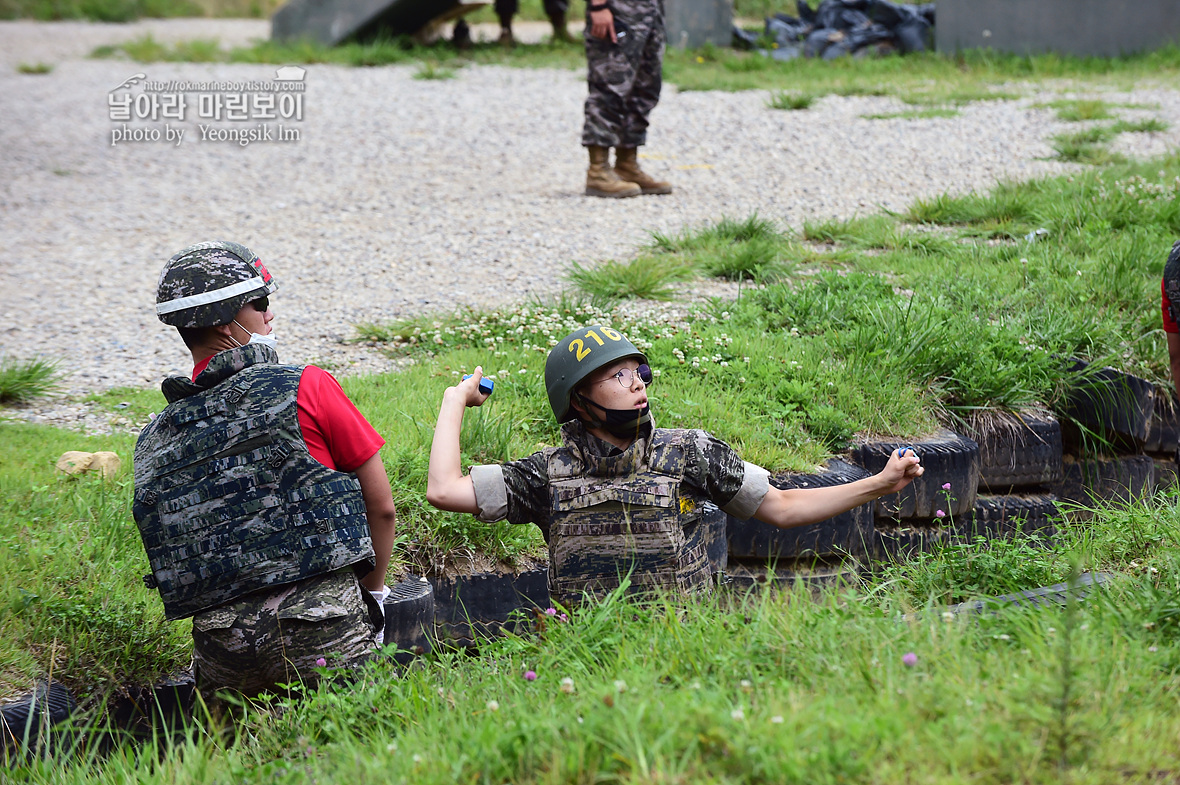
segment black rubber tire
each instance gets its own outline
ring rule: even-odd
[[[978,442],[980,450],[980,489],[996,493],[1005,493],[1016,489],[1033,488],[1060,480],[1062,476],[1062,437],[1060,424],[1052,416],[1031,411],[999,415],[990,420],[985,430],[971,436]]]
[[[980,456],[978,444],[970,438],[945,430],[931,437],[918,440],[904,441],[894,439],[869,441],[854,448],[851,453],[851,461],[872,473],[882,470],[892,454],[901,448],[912,448],[920,458],[925,473],[898,494],[884,496],[876,502],[874,513],[877,520],[933,520],[938,510],[953,516],[966,514],[973,508],[977,494],[980,474]],[[951,490],[944,490],[942,486],[949,483]]]
[[[1180,446],[1180,402],[1176,398],[1175,393],[1164,395],[1157,392],[1154,400],[1153,413],[1149,421],[1148,432],[1144,447],[1145,452],[1160,453],[1175,453]]]
[[[547,569],[541,568],[518,574],[484,573],[458,577],[448,580],[428,578],[434,592],[434,617],[436,638],[451,645],[467,647],[476,645],[479,638],[493,637],[505,630],[516,630],[518,624],[528,617],[517,611],[530,611],[550,607]]]
[[[727,515],[726,535],[730,556],[747,559],[794,559],[804,557],[825,557],[843,555],[862,557],[866,555],[873,528],[873,505],[866,504],[816,524],[788,529],[781,529],[754,519],[742,519]],[[830,460],[820,472],[782,474],[771,478],[771,485],[781,489],[827,487],[840,485],[870,476],[864,469],[840,460]]]
[[[1150,419],[1154,412],[1155,387],[1145,380],[1109,367],[1091,372],[1087,363],[1076,359],[1069,368],[1072,373],[1086,372],[1088,378],[1069,394],[1060,410],[1063,429],[1063,441],[1066,452],[1076,453],[1095,446],[1087,436],[1088,431],[1108,441],[1112,446],[1132,452],[1139,452],[1146,443]]]
[[[858,561],[851,559],[830,561],[806,559],[791,560],[741,559],[731,558],[724,588],[730,591],[746,592],[756,587],[770,586],[778,589],[791,588],[800,583],[813,590],[844,585],[858,585],[862,567]]]
[[[1154,461],[1149,455],[1132,455],[1113,458],[1098,457],[1079,460],[1067,455],[1063,465],[1064,471],[1062,480],[1051,485],[1051,489],[1060,501],[1088,505],[1094,502],[1121,502],[1126,503],[1152,493],[1154,484]],[[1075,510],[1070,514],[1083,518],[1088,518],[1088,512]]]
[[[1180,465],[1173,457],[1163,458],[1153,455],[1154,486],[1155,492],[1167,491],[1177,488],[1180,484]]]
[[[980,494],[971,514],[960,524],[955,522],[955,537],[970,540],[977,536],[992,537],[1010,537],[1016,533],[1035,534],[1048,538],[1054,535],[1061,518],[1054,496],[1046,494],[1010,495],[984,495]]]
[[[52,728],[70,718],[77,709],[77,702],[67,688],[58,682],[38,683],[32,693],[0,707],[0,763],[23,750],[30,758],[40,751],[52,750],[60,744]]]
[[[153,685],[126,688],[108,702],[107,715],[111,726],[125,730],[136,738],[147,739],[164,728],[174,729],[182,726],[192,718],[196,700],[197,690],[194,675],[189,669]]]
[[[873,559],[883,562],[897,562],[906,560],[916,553],[929,551],[949,539],[949,530],[941,526],[916,526],[912,527],[878,527],[873,532]]]
[[[406,580],[393,586],[384,604],[385,621],[384,634],[384,646],[395,653],[395,659],[402,663],[407,662],[414,656],[429,652],[435,617],[434,589],[427,579],[412,576]]]

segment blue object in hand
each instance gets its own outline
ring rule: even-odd
[[[904,447],[899,449],[898,454],[898,458],[904,458],[907,451],[916,454],[913,447]]]
[[[486,395],[491,395],[494,389],[494,381],[485,377],[480,379],[479,388],[481,392]],[[464,380],[471,378],[472,374],[466,374],[461,378]]]

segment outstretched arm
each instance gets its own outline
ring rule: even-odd
[[[465,407],[482,405],[488,396],[479,391],[479,383],[482,378],[482,367],[477,367],[471,377],[448,389],[444,393],[431,449],[428,471],[427,499],[430,504],[442,510],[475,514],[479,512],[473,484],[470,476],[463,475],[460,457],[460,435]]]
[[[884,469],[876,475],[842,485],[831,487],[783,490],[771,487],[755,514],[756,519],[780,528],[788,528],[806,525],[825,520],[885,495],[898,492],[923,473],[919,458],[910,451],[902,458],[896,450]]]

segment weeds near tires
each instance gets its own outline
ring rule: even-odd
[[[26,360],[19,360],[11,358],[0,358],[0,404],[17,403],[25,403],[53,392],[60,386],[60,377],[57,363],[40,359]]]

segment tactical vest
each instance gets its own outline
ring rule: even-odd
[[[275,351],[258,343],[216,354],[195,383],[182,377],[169,377],[162,386],[169,405],[141,433],[134,452],[135,486],[133,513],[153,572],[144,578],[146,586],[159,589],[168,619],[184,618],[259,590],[355,565],[361,574],[372,569],[375,560],[359,482],[354,475],[327,468],[310,456],[297,421],[297,392],[303,367],[278,365]]]
[[[564,445],[549,454],[548,467],[551,501],[549,550],[550,594],[566,605],[580,601],[584,591],[600,596],[619,586],[627,576],[633,589],[664,587],[689,593],[711,587],[711,574],[701,522],[702,505],[698,500],[682,496],[681,485],[685,471],[687,431],[654,429],[621,454],[607,457],[589,455],[571,438],[579,424],[571,422],[562,428]]]

